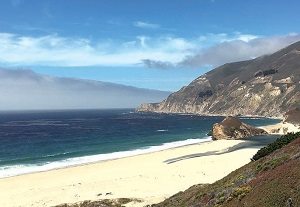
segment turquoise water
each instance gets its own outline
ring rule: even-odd
[[[211,117],[190,115],[152,114],[135,113],[133,109],[124,109],[120,110],[88,110],[64,111],[2,112],[0,115],[0,177],[6,177],[20,174],[57,168],[97,161],[117,158],[157,151],[174,147],[206,141],[211,139],[207,135],[214,123],[221,121],[225,117]],[[241,120],[252,125],[259,126],[278,123],[278,120],[262,118],[241,118]]]

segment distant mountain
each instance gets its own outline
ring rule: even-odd
[[[103,108],[133,108],[144,102],[156,102],[164,99],[171,93],[169,92],[145,89],[122,85],[104,82],[78,79],[68,78],[62,78],[49,76],[38,74],[30,70],[15,70],[0,68],[0,110],[19,110],[52,109],[80,109]]]
[[[212,115],[249,115],[272,116],[282,117],[284,113],[292,109],[300,106],[300,42],[297,42],[273,54],[246,61],[230,63],[223,65],[197,78],[187,86],[172,94],[165,100],[159,103],[143,104],[137,109],[138,111],[153,112],[176,113],[192,113]],[[234,51],[227,51],[233,54]]]

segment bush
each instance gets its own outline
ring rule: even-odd
[[[270,144],[265,147],[261,148],[253,157],[252,160],[256,161],[257,160],[270,154],[274,151],[281,148],[286,145],[288,144],[297,138],[299,138],[300,136],[300,132],[296,132],[298,133],[289,133],[286,135],[284,135],[279,138],[274,142]]]
[[[278,73],[278,70],[272,69],[268,70],[264,70],[263,73],[264,76],[272,75],[273,74]]]
[[[240,201],[245,195],[246,197],[246,194],[250,192],[252,188],[250,187],[252,186],[247,185],[249,186],[244,186],[236,188],[234,190],[232,194],[233,197],[237,197]]]
[[[288,159],[288,156],[284,155],[286,156],[283,156],[278,158],[274,158],[268,161],[261,164],[258,164],[256,167],[256,172],[258,173],[262,171],[266,171],[270,169],[273,169],[280,165]]]

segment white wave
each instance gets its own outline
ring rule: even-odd
[[[169,130],[167,129],[160,129],[155,131],[159,132],[165,132]]]
[[[258,117],[239,117],[239,119],[244,120],[261,120],[264,118]]]
[[[137,149],[129,151],[124,151],[105,154],[101,154],[88,156],[85,156],[73,158],[69,158],[64,160],[51,162],[47,162],[39,165],[35,164],[12,165],[4,166],[0,167],[0,178],[2,178],[14,176],[36,172],[48,171],[49,170],[85,164],[102,161],[110,160],[127,157],[139,155],[148,153],[160,151],[173,148],[204,142],[211,141],[211,137],[203,137],[205,138],[193,139],[189,139],[181,141],[177,141],[163,144],[158,146],[154,146],[148,147],[141,149]]]

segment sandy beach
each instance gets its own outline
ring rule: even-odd
[[[293,124],[284,122],[281,122],[273,125],[271,125],[260,127],[266,130],[269,134],[284,134],[289,133],[296,132],[300,131],[300,128],[299,124],[298,126]]]
[[[142,206],[149,204],[158,202],[178,192],[186,189],[195,184],[204,183],[211,183],[223,177],[238,168],[249,162],[251,158],[256,152],[260,148],[259,143],[237,140],[221,140],[201,143],[147,154],[113,160],[73,167],[17,176],[13,177],[0,179],[0,206],[31,206],[36,207],[47,206],[51,206],[64,203],[74,203],[79,201],[118,198],[136,198],[142,200],[142,202],[131,202],[126,206]]]

